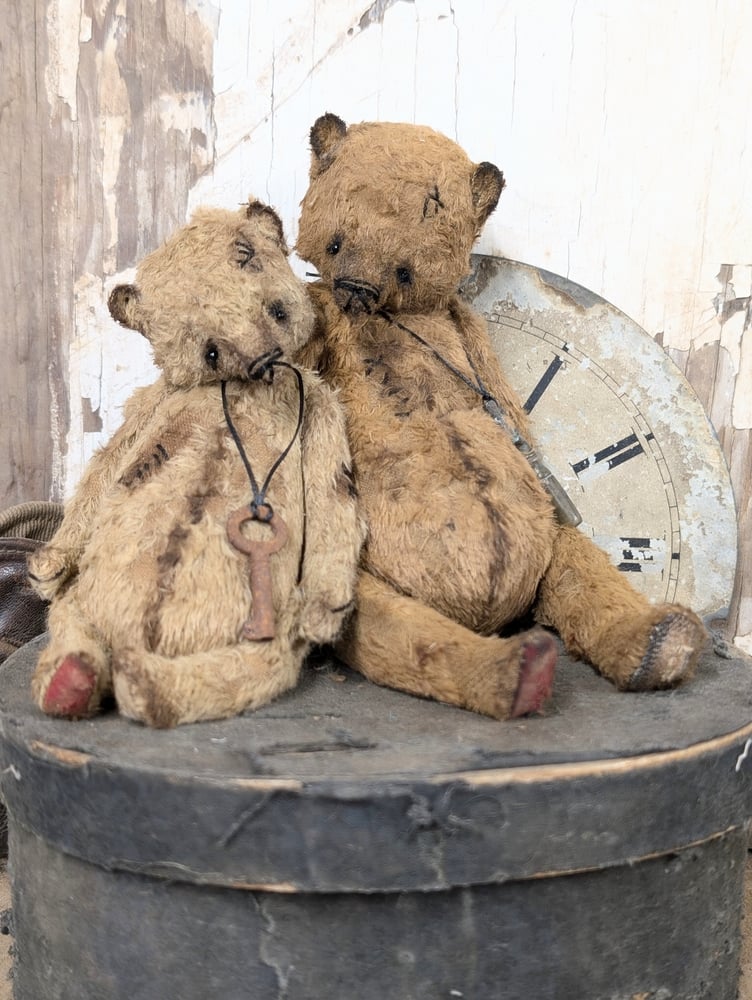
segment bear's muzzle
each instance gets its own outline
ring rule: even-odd
[[[378,287],[364,280],[346,277],[336,278],[333,284],[333,294],[337,304],[343,312],[359,313],[363,312],[372,313],[377,307],[381,292]]]

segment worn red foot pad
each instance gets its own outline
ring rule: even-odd
[[[515,718],[527,714],[539,712],[545,702],[551,695],[554,675],[558,654],[557,646],[553,638],[544,632],[524,642],[521,651],[521,662],[519,682],[510,717]]]
[[[91,714],[89,707],[91,696],[96,685],[96,674],[77,654],[69,654],[60,663],[50,683],[43,701],[43,709],[47,714],[72,718],[80,718]]]

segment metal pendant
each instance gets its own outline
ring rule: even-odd
[[[285,545],[288,535],[286,523],[281,517],[272,512],[268,518],[263,512],[272,509],[265,505],[257,508],[243,507],[230,515],[227,525],[227,535],[233,547],[247,556],[250,564],[250,581],[252,600],[251,617],[246,620],[242,628],[242,638],[254,641],[268,640],[275,638],[275,630],[270,557]],[[273,537],[266,541],[250,540],[241,533],[241,525],[250,520],[255,520],[269,525]]]

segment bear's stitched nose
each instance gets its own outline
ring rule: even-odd
[[[335,300],[343,312],[351,312],[355,313],[364,312],[371,313],[378,302],[380,294],[380,289],[371,283],[361,280],[343,277],[335,279],[333,286]]]
[[[252,380],[262,380],[267,383],[272,383],[274,373],[273,366],[281,357],[283,353],[282,348],[278,346],[273,349],[264,353],[251,361],[248,367],[248,377]]]

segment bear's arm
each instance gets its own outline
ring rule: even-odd
[[[107,443],[96,451],[89,461],[73,496],[66,504],[63,521],[51,541],[29,557],[29,578],[35,590],[46,600],[51,600],[70,577],[76,573],[80,558],[90,538],[93,521],[102,499],[117,477],[123,455],[139,437],[165,391],[161,379],[152,385],[136,390],[126,403],[123,422]]]
[[[312,371],[323,374],[327,364],[327,331],[333,328],[340,318],[340,313],[327,287],[320,282],[316,282],[305,286],[314,309],[315,319],[313,334],[299,350],[295,357],[295,363]]]
[[[325,342],[323,334],[317,330],[314,334],[296,354],[294,360],[295,364],[306,368],[312,371],[320,372],[325,350]]]
[[[301,584],[302,602],[300,635],[313,643],[326,643],[335,638],[353,604],[357,564],[365,533],[364,523],[360,515],[351,469],[344,414],[332,390],[311,373],[306,372],[306,416],[302,434],[302,450],[306,495],[306,528],[305,551]]]
[[[532,444],[529,420],[519,398],[506,379],[499,360],[493,349],[488,332],[486,320],[458,299],[452,305],[451,310],[465,347],[483,383],[498,401],[506,418],[528,442]]]

